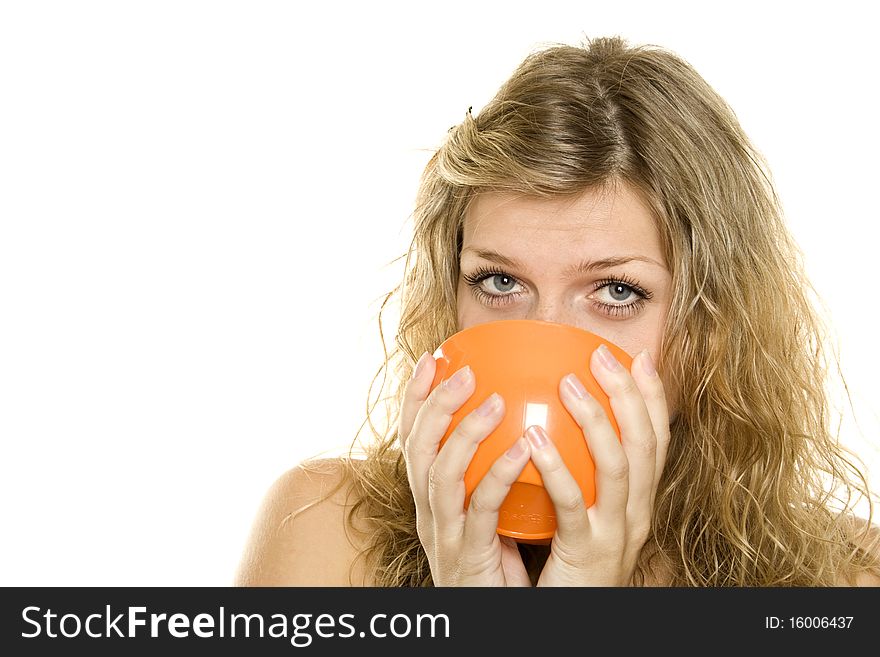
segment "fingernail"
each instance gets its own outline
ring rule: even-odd
[[[657,374],[653,361],[647,349],[642,351],[642,368],[648,375],[652,376],[656,376]]]
[[[601,344],[597,351],[602,364],[610,371],[617,371],[622,367],[605,344]]]
[[[569,393],[578,399],[587,399],[588,394],[585,388],[573,373],[567,375],[564,379],[564,385]]]
[[[484,417],[492,415],[499,408],[500,396],[496,393],[494,393],[484,401],[476,410],[477,415]]]
[[[527,429],[526,434],[532,446],[537,449],[541,449],[547,445],[548,439],[546,434],[543,428],[535,424]]]
[[[428,352],[426,350],[419,359],[413,372],[411,379],[412,380],[418,377],[424,368],[426,361],[429,356]]]
[[[455,390],[460,388],[468,382],[471,376],[471,371],[469,366],[465,366],[456,372],[446,383],[446,388],[450,390]]]
[[[507,450],[506,455],[509,459],[515,460],[519,458],[526,450],[527,444],[524,438],[520,437],[513,445],[512,447]]]

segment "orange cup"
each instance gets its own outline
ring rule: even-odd
[[[602,405],[619,439],[620,431],[612,412],[608,397],[593,377],[589,365],[592,352],[603,343],[628,370],[633,360],[624,350],[595,334],[569,325],[533,320],[501,320],[476,325],[450,336],[435,350],[436,368],[432,389],[465,365],[471,366],[476,382],[474,393],[454,415],[440,444],[441,448],[459,422],[495,391],[504,398],[505,414],[500,424],[479,446],[465,474],[466,509],[474,489],[496,460],[532,425],[540,425],[546,430],[580,488],[587,508],[595,502],[594,465],[583,432],[562,403],[558,391],[561,378],[570,372],[575,373],[593,397]],[[535,465],[529,460],[501,506],[497,531],[520,542],[549,544],[556,529],[555,509]]]

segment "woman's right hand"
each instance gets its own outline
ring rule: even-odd
[[[497,427],[504,415],[504,401],[498,394],[492,395],[458,424],[438,453],[439,444],[449,426],[452,416],[475,391],[475,378],[469,367],[463,368],[431,391],[437,361],[427,352],[422,355],[406,390],[399,421],[398,434],[407,467],[407,473],[415,504],[418,536],[426,552],[435,586],[531,586],[530,580],[514,540],[496,533],[500,506],[530,457],[530,447],[523,436],[504,454],[499,457],[474,490],[467,510],[464,509],[465,489],[464,476],[479,443]]]

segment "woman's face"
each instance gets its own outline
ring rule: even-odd
[[[649,210],[625,184],[618,191],[588,191],[574,199],[539,199],[500,192],[482,193],[474,199],[464,220],[457,307],[458,330],[485,322],[506,319],[532,319],[571,325],[596,333],[634,356],[646,347],[656,364],[671,293],[671,275],[664,261],[659,236]],[[674,403],[667,384],[667,399],[674,414]]]

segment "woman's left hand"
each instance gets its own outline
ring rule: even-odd
[[[590,365],[593,375],[607,395],[621,434],[619,439],[601,405],[587,393],[573,374],[560,381],[560,398],[583,431],[595,465],[596,502],[587,509],[580,489],[550,438],[540,427],[532,427],[526,432],[531,448],[531,457],[555,506],[557,526],[548,558],[537,582],[537,586],[629,586],[638,556],[650,533],[655,494],[663,469],[670,436],[667,404],[662,382],[655,370],[649,354],[645,350],[634,358],[630,372],[604,348],[593,352]],[[574,378],[575,387],[569,383],[570,376]]]

